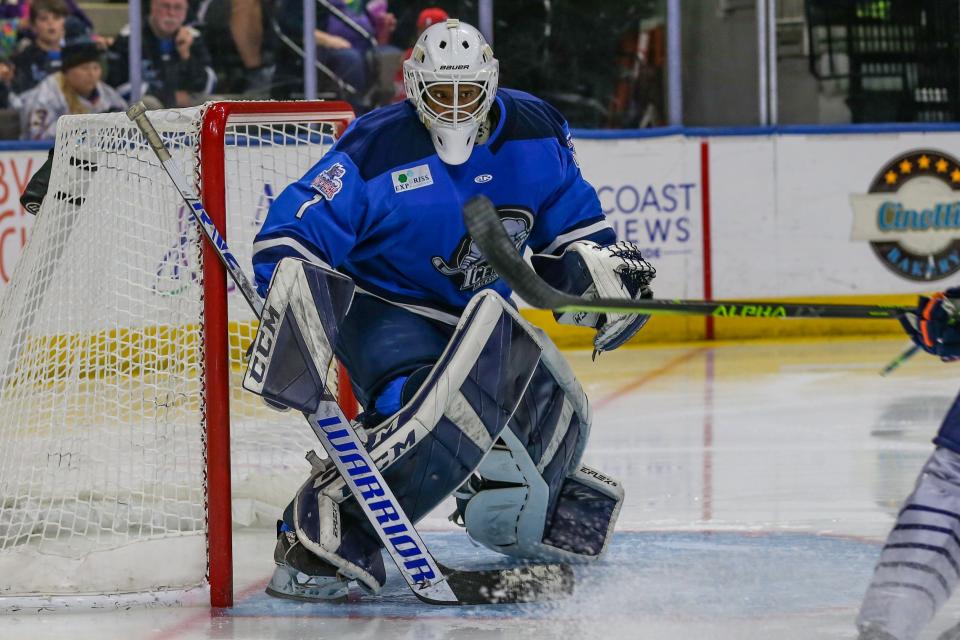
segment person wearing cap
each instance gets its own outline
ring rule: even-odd
[[[417,19],[417,39],[429,27],[435,24],[445,22],[449,17],[448,13],[440,7],[427,7],[420,12]],[[395,93],[392,102],[400,102],[406,99],[406,92],[404,82],[404,74],[402,65],[397,69],[394,80]],[[405,52],[402,59],[404,61],[409,59],[413,51],[413,47],[409,47]]]
[[[150,4],[150,12],[142,31],[142,94],[154,96],[164,107],[184,107],[199,104],[211,94],[216,82],[209,51],[201,35],[197,30],[185,25],[188,7],[188,0],[154,0]],[[108,82],[123,95],[130,96],[129,78],[130,27],[126,24],[108,52],[109,72]]]
[[[438,7],[429,7],[422,10],[418,16],[417,25],[417,31],[418,37],[427,28],[437,23],[445,22],[449,17],[448,13],[443,9]]]
[[[101,52],[96,42],[88,37],[67,42],[61,53],[61,70],[48,76],[34,88],[21,95],[21,139],[30,140],[51,139],[55,137],[57,121],[61,115],[73,114],[102,113],[126,110],[127,104],[117,92],[102,81]]]

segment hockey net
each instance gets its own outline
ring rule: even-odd
[[[209,585],[214,606],[231,604],[230,531],[232,526],[272,525],[309,470],[303,454],[318,444],[299,414],[274,412],[240,387],[244,354],[256,330],[256,320],[200,236],[184,204],[133,123],[123,113],[65,117],[59,122],[50,188],[0,306],[0,609],[21,597],[175,591]],[[354,116],[345,103],[211,103],[194,109],[154,111],[148,114],[186,176],[194,176],[205,207],[221,229],[241,265],[251,273],[251,242],[275,196],[321,158]],[[355,407],[344,383],[337,392],[348,413]]]

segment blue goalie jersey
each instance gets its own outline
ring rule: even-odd
[[[558,254],[572,241],[587,239],[606,245],[615,241],[615,234],[603,215],[595,189],[581,176],[567,124],[554,108],[529,94],[501,88],[495,99],[500,118],[485,144],[475,146],[467,163],[455,166],[443,164],[413,106],[407,101],[376,110],[356,120],[321,161],[276,198],[254,243],[253,265],[258,289],[264,295],[277,262],[288,255],[333,267],[353,278],[359,290],[439,321],[454,322],[471,297],[482,288],[492,288],[507,298],[511,290],[488,264],[468,233],[460,211],[467,200],[481,193],[492,201],[519,250],[529,246],[534,253]]]

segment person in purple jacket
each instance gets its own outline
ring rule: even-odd
[[[344,96],[359,114],[365,112],[375,105],[369,104],[367,93],[374,80],[368,58],[373,50],[382,48],[387,42],[396,24],[396,19],[387,9],[387,0],[321,0],[318,6],[316,28],[314,33],[317,46],[317,59],[354,90]],[[277,19],[282,31],[295,41],[299,42],[303,29],[303,15],[301,0],[281,0],[277,13]]]

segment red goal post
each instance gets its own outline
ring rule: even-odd
[[[205,242],[201,252],[204,268],[204,334],[206,382],[204,389],[207,431],[208,537],[210,599],[212,607],[230,607],[233,603],[233,577],[231,500],[230,427],[230,363],[226,271],[212,248]],[[333,124],[333,137],[339,137],[355,116],[348,103],[338,101],[266,102],[231,101],[214,103],[205,110],[201,123],[199,150],[199,187],[203,205],[226,240],[227,192],[227,168],[225,160],[228,136],[232,126],[265,122],[309,122],[312,115],[320,122]],[[357,405],[343,366],[337,366],[336,394],[346,416],[352,420],[357,414]]]

